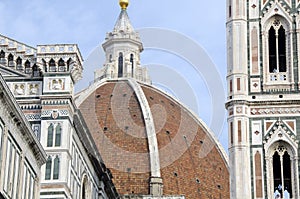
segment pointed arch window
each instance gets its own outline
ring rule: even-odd
[[[1,50],[0,55],[0,64],[6,64],[5,53],[3,50]]]
[[[19,56],[16,61],[17,69],[18,70],[22,70],[23,69],[22,64],[22,60]]]
[[[131,68],[132,74],[131,74],[133,78],[134,76],[134,55],[132,54],[131,53],[130,58]]]
[[[120,52],[119,54],[118,63],[118,77],[122,77],[123,75],[123,53]]]
[[[289,194],[290,192],[290,197],[292,197],[292,193],[291,189],[292,185],[291,178],[291,161],[290,156],[286,151],[285,154],[283,156],[283,172],[284,182],[285,190],[288,190]]]
[[[50,180],[51,178],[51,174],[52,160],[51,156],[49,156],[46,163],[45,178],[45,180]]]
[[[59,175],[60,163],[60,159],[57,155],[54,160],[54,164],[53,175],[53,179],[59,179]]]
[[[53,124],[50,124],[50,126],[48,128],[47,145],[47,147],[52,147],[53,145],[53,134],[54,128]]]
[[[231,0],[229,1],[228,10],[228,17],[230,18],[232,15],[232,1]]]
[[[274,188],[276,189],[283,195],[284,190],[287,190],[290,194],[291,199],[292,197],[292,191],[291,168],[291,160],[290,156],[287,151],[286,147],[282,145],[279,145],[276,149],[276,150],[273,156],[273,178]]]
[[[66,65],[64,60],[61,58],[58,62],[58,68],[59,72],[65,72],[66,70],[65,64]]]
[[[55,144],[56,148],[57,146],[61,146],[61,131],[62,129],[60,124],[59,123],[56,127],[55,140]]]
[[[37,65],[35,64],[34,63],[33,69],[32,73],[33,71],[33,77],[40,77],[41,75],[41,73]]]
[[[275,20],[270,28],[268,33],[269,37],[268,39],[269,47],[269,72],[271,73],[286,72],[287,69],[286,64],[286,32],[284,28],[279,20]]]
[[[56,72],[56,64],[54,60],[52,58],[49,62],[49,72]]]
[[[60,167],[60,158],[57,154],[55,157],[49,156],[47,159],[45,173],[45,180],[51,180],[51,179],[55,180],[59,179]],[[53,161],[53,157],[54,159]]]
[[[8,66],[10,67],[14,67],[15,66],[14,63],[14,56],[11,54],[9,54],[8,57]]]
[[[27,59],[24,65],[25,65],[25,73],[27,74],[31,74],[32,72],[31,65],[29,61]]]
[[[90,192],[86,189],[88,189],[88,181],[86,176],[84,176],[84,181],[83,179],[82,184],[81,188],[82,186],[81,191],[81,199],[86,199],[87,198],[87,194]]]
[[[55,146],[56,147],[60,147],[61,145],[62,129],[62,127],[60,123],[59,122],[56,126],[56,124],[51,123],[48,128],[47,146],[47,147],[51,147]]]

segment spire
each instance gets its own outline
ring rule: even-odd
[[[122,9],[118,19],[114,27],[114,32],[118,32],[123,31],[125,33],[130,33],[134,32],[134,30],[129,19],[126,9]]]
[[[117,21],[114,27],[114,32],[119,32],[121,31],[126,33],[133,32],[134,32],[134,30],[132,26],[128,16],[127,11],[126,11],[129,4],[129,0],[119,0],[119,4],[121,8],[121,12]]]

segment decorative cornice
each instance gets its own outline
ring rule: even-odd
[[[22,134],[23,137],[27,142],[37,160],[37,161],[40,166],[44,164],[46,161],[46,154],[42,146],[33,132],[30,125],[25,116],[21,110],[14,97],[10,91],[1,74],[0,75],[0,98],[2,98],[6,104],[7,105],[6,107],[10,113],[10,116],[12,119],[16,124]]]

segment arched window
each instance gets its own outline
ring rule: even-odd
[[[275,154],[273,156],[273,173],[274,183],[274,187],[277,188],[281,183],[281,170],[280,157],[278,153],[279,152],[275,152]]]
[[[59,179],[59,174],[60,164],[60,160],[58,156],[56,156],[54,160],[54,164],[53,175],[53,179]]]
[[[51,156],[49,156],[46,163],[45,178],[45,180],[50,180],[51,178],[51,172],[52,164],[52,160]]]
[[[1,49],[0,55],[0,59],[6,58],[5,57],[5,52],[2,50]]]
[[[132,74],[131,74],[133,78],[134,76],[134,55],[132,54],[131,53],[130,58],[131,68]]]
[[[291,189],[292,185],[291,178],[291,161],[290,156],[286,151],[283,156],[283,170],[284,182],[284,186],[286,190],[290,193],[290,197],[292,197],[292,193]]]
[[[37,65],[35,63],[32,69],[34,71],[32,71],[33,73],[33,77],[40,77],[41,75],[41,73]]]
[[[278,31],[278,48],[279,64],[279,72],[286,72],[286,42],[286,38],[285,29],[281,26]]]
[[[22,64],[22,60],[19,56],[16,61],[17,69],[18,70],[23,70]]]
[[[8,57],[8,66],[10,67],[14,67],[15,66],[14,61],[14,56],[11,54],[9,54]]]
[[[118,64],[118,77],[122,77],[123,75],[123,53],[119,53]]]
[[[24,65],[25,65],[25,73],[27,74],[31,74],[32,73],[31,64],[27,59]]]
[[[66,65],[64,60],[61,58],[58,62],[58,71],[61,72],[65,72],[66,70],[65,64]]]
[[[56,127],[55,140],[55,144],[56,148],[57,146],[61,146],[61,131],[62,129],[60,124],[59,123]]]
[[[81,199],[86,199],[85,193],[86,195],[85,191],[86,193],[85,188],[86,190],[85,186],[85,183],[83,183],[82,188],[82,195]]]
[[[269,38],[268,37],[269,49],[269,72],[271,73],[286,72],[287,69],[286,64],[286,37],[285,30],[278,19],[275,19],[275,20],[269,30],[268,34]]]
[[[54,60],[52,58],[49,62],[49,72],[56,72],[56,64]]]
[[[270,73],[275,72],[276,72],[277,68],[277,64],[276,49],[276,35],[275,30],[272,25],[269,31],[269,71]]]
[[[74,61],[70,58],[69,60],[68,58],[67,65],[66,71],[68,71],[73,68]]]
[[[232,15],[232,4],[231,0],[229,1],[228,10],[228,17],[230,18]]]
[[[292,197],[292,191],[291,166],[291,159],[286,147],[282,145],[279,145],[276,149],[276,150],[273,156],[273,178],[274,188],[276,189],[283,195],[284,190],[287,190],[290,194],[291,199]]]
[[[3,50],[1,50],[0,55],[0,64],[6,64],[5,53]]]
[[[87,176],[85,175],[84,175],[81,187],[81,199],[84,199],[89,198],[88,195],[90,192],[88,182]]]
[[[50,126],[48,128],[47,145],[47,147],[52,147],[53,145],[53,134],[54,128],[53,124],[50,124]]]

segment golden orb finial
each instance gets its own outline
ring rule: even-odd
[[[126,10],[129,4],[129,0],[119,0],[119,4],[123,10]]]

